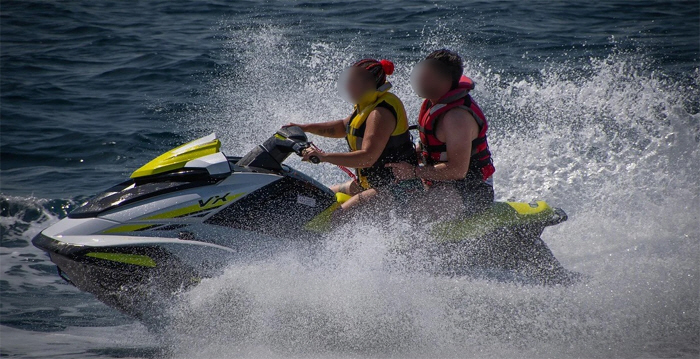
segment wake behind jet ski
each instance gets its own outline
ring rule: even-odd
[[[164,153],[134,172],[129,179],[95,196],[57,223],[44,230],[33,239],[33,244],[48,253],[62,278],[84,291],[91,293],[105,303],[137,318],[143,319],[162,303],[167,303],[173,294],[196,285],[201,279],[219,275],[226,266],[238,259],[266,258],[283,248],[316,241],[331,230],[331,215],[345,199],[317,181],[282,163],[293,153],[299,154],[310,145],[304,132],[298,127],[285,127],[243,157],[226,156],[220,150],[221,144],[214,134],[196,140]],[[539,237],[545,227],[560,223],[568,218],[563,211],[540,201],[535,203],[497,202],[490,209],[475,216],[438,223],[429,229],[429,252],[436,272],[454,275],[500,273],[493,279],[525,278],[534,283],[549,284],[570,283],[571,277]]]

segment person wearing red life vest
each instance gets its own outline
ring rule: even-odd
[[[433,52],[414,68],[412,76],[412,84],[415,92],[425,99],[421,107],[418,124],[420,135],[420,145],[418,151],[424,165],[416,166],[407,163],[392,163],[385,166],[392,168],[395,177],[399,180],[407,180],[413,178],[420,178],[426,186],[427,190],[422,202],[445,211],[447,197],[461,199],[460,213],[474,214],[486,209],[493,203],[494,195],[491,177],[495,171],[486,135],[488,128],[486,117],[469,93],[474,87],[473,82],[463,74],[462,58],[451,50],[442,49]]]

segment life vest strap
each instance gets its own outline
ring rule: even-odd
[[[458,100],[467,96],[469,92],[469,90],[465,89],[459,89],[451,91],[453,93],[448,93],[445,97],[441,98],[438,103],[438,104],[434,105],[437,106],[441,104],[449,104],[458,101]]]
[[[364,133],[364,127],[360,129],[350,128],[348,128],[347,131],[350,134],[357,137],[363,137]]]
[[[447,104],[443,103],[439,103],[434,105],[430,108],[430,115],[434,115],[433,114],[447,106]]]
[[[446,144],[436,145],[425,145],[424,143],[424,151],[429,152],[446,152],[447,150]]]
[[[479,169],[491,164],[492,164],[492,159],[490,158],[486,158],[488,159],[483,159],[477,160],[471,159],[470,166],[470,167],[479,168]]]
[[[473,148],[478,147],[478,146],[487,142],[487,137],[485,136],[481,137],[478,137],[472,141],[472,146]]]
[[[471,107],[471,100],[467,106],[466,102],[464,105],[458,106],[458,107],[467,111],[470,113],[477,123],[477,125],[481,128],[483,127],[485,123],[475,112]]]
[[[429,130],[422,126],[418,125],[417,128],[420,132],[426,134],[430,135],[434,135],[436,133],[432,130]]]
[[[472,155],[471,157],[477,159],[482,159],[488,157],[490,157],[491,154],[489,150],[488,149],[484,149],[484,150],[478,152]]]
[[[380,93],[383,93],[391,89],[392,88],[392,84],[391,83],[387,81],[376,90]]]

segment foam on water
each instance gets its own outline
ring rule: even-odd
[[[121,325],[133,322],[114,310],[95,300],[93,296],[65,283],[57,274],[56,267],[41,250],[31,245],[30,240],[42,230],[67,214],[77,203],[73,200],[54,200],[9,196],[1,196],[0,201],[0,272],[2,276],[0,280],[0,293],[2,300],[0,311],[2,318],[2,348],[1,355],[27,355],[31,357],[42,357],[49,348],[38,345],[42,338],[50,341],[62,337],[58,334],[51,339],[51,334],[32,334],[33,331],[50,333],[63,330],[73,326],[107,327]],[[19,337],[27,337],[24,341],[12,340]]]
[[[0,326],[3,334],[3,345],[1,353],[5,356],[21,357],[25,359],[62,358],[70,359],[78,357],[101,358],[153,358],[161,354],[159,347],[155,346],[155,342],[144,327],[135,323],[126,325],[102,327],[69,327],[59,332],[47,332],[24,330],[4,326]]]
[[[233,265],[220,277],[203,281],[201,285],[184,294],[164,332],[174,357],[220,358],[233,356],[244,357],[494,357],[697,357],[700,343],[699,276],[700,235],[698,201],[700,197],[700,117],[697,113],[700,77],[698,70],[686,81],[670,80],[640,53],[617,51],[604,58],[591,58],[586,65],[550,62],[538,73],[525,76],[505,74],[467,59],[467,73],[478,82],[474,95],[492,121],[490,140],[496,162],[496,197],[521,199],[542,198],[569,211],[570,221],[545,231],[543,238],[566,267],[586,274],[589,280],[569,288],[529,286],[459,278],[448,278],[387,269],[386,263],[396,259],[391,243],[406,231],[400,219],[387,228],[357,225],[331,237],[319,258],[292,253],[269,261]],[[335,78],[342,67],[366,53],[359,43],[344,48],[330,42],[290,46],[283,30],[269,27],[243,30],[230,29],[227,50],[238,69],[215,80],[207,127],[216,129],[233,153],[241,153],[260,142],[282,124],[345,117],[351,109],[334,94]],[[392,80],[409,113],[416,114],[419,103],[408,85],[408,70],[413,62],[397,61],[397,73]],[[344,179],[333,167],[292,164],[329,184]],[[342,150],[342,141],[313,138],[323,149]],[[427,37],[425,51],[453,41]]]
[[[54,276],[49,277],[42,272],[43,267],[38,263],[45,262],[40,258],[44,256],[41,250],[28,245],[26,238],[32,238],[47,226],[57,221],[56,213],[62,210],[66,211],[71,206],[58,203],[52,204],[48,200],[32,198],[9,197],[0,199],[2,214],[0,218],[0,227],[2,235],[3,244],[0,248],[0,267],[1,273],[11,275],[4,275],[2,279],[8,289],[12,288],[12,291],[25,292],[29,289],[53,284],[57,282]],[[14,304],[5,300],[3,310],[6,306]],[[48,211],[46,207],[56,208],[56,212]]]

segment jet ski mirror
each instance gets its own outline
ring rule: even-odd
[[[237,166],[242,166],[253,167],[276,171],[282,171],[282,164],[292,152],[302,156],[303,151],[310,146],[308,139],[304,131],[299,126],[288,126],[280,129],[272,136],[262,144],[252,150],[237,162]]]

